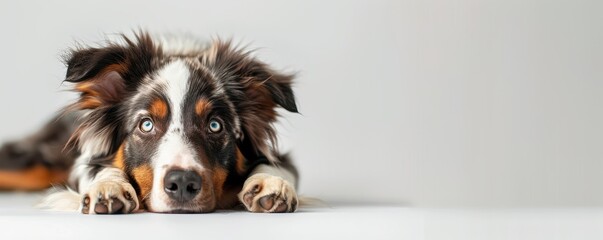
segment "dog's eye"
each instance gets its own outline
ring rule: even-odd
[[[209,124],[209,128],[210,132],[215,133],[219,132],[222,128],[221,124],[216,120],[214,119],[212,119]]]
[[[150,118],[146,118],[142,120],[139,127],[141,131],[147,133],[153,130],[154,125]]]

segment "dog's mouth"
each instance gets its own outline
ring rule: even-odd
[[[206,201],[193,202],[181,203],[171,201],[167,201],[163,206],[155,207],[149,201],[145,201],[146,211],[157,213],[173,213],[177,214],[198,213],[207,213],[215,211],[215,201],[206,200]]]
[[[172,214],[192,214],[205,213],[209,213],[214,211],[215,210],[203,211],[199,211],[184,209],[176,209],[169,211],[165,212],[161,212],[159,213]]]

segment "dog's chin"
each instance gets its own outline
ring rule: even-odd
[[[212,208],[204,207],[191,208],[177,207],[166,209],[160,209],[162,210],[156,209],[151,208],[153,207],[149,207],[148,206],[147,211],[156,213],[177,214],[182,214],[203,213],[209,213],[214,211],[216,209]]]
[[[204,210],[202,209],[198,210],[180,209],[176,209],[165,212],[161,212],[159,213],[174,214],[187,214],[204,213],[209,213],[214,211],[213,209],[211,210]]]
[[[146,211],[150,212],[159,213],[187,214],[188,213],[209,213],[215,211],[215,200],[212,198],[196,201],[192,203],[179,203],[171,201],[167,201],[161,204],[161,206],[153,206],[151,203],[152,201],[145,202],[146,207]]]

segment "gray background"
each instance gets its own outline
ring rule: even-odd
[[[603,206],[603,200],[603,56],[603,1],[401,1],[130,1],[106,0],[102,1],[0,1],[0,71],[0,101],[3,107],[0,122],[0,139],[5,140],[33,131],[75,96],[60,85],[65,69],[60,60],[61,53],[75,42],[100,42],[106,33],[116,33],[140,27],[157,32],[188,32],[204,37],[218,36],[231,37],[258,49],[257,56],[280,69],[300,72],[295,90],[302,115],[287,114],[281,128],[283,149],[291,149],[302,172],[301,193],[332,202],[399,203],[419,206]]]

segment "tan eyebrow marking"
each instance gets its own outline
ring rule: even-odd
[[[168,109],[167,105],[164,100],[158,99],[157,99],[152,102],[152,103],[149,110],[150,114],[156,117],[161,118],[165,118],[167,115]]]
[[[196,104],[195,107],[195,113],[198,115],[202,115],[207,109],[211,107],[211,104],[205,99],[199,99]]]

